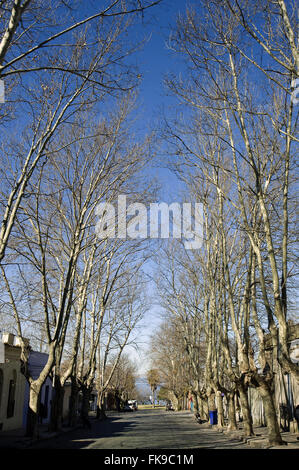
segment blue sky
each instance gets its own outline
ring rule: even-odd
[[[167,95],[167,91],[164,85],[163,80],[166,74],[170,72],[174,72],[178,70],[178,56],[173,54],[167,47],[167,43],[171,29],[175,24],[177,16],[179,12],[184,13],[188,2],[184,0],[163,0],[161,4],[148,11],[143,21],[136,30],[136,35],[138,39],[145,38],[146,42],[142,50],[134,56],[142,76],[142,80],[139,91],[139,98],[140,114],[139,127],[143,130],[155,129],[161,118],[163,111],[167,114],[168,108],[175,102],[173,98]],[[156,176],[159,180],[162,186],[161,191],[161,198],[167,202],[172,202],[176,200],[179,183],[172,173],[161,165],[162,155],[158,155],[156,165],[153,165],[150,170],[151,175]]]
[[[176,16],[179,11],[184,11],[186,3],[184,0],[165,0],[151,12],[157,16],[151,18],[139,27],[139,31],[140,37],[143,33],[149,39],[141,52],[137,54],[137,59],[143,78],[140,90],[140,94],[148,120],[157,117],[157,112],[161,106],[165,105],[170,102],[168,97],[165,94],[165,90],[163,86],[163,80],[165,73],[176,70],[176,62],[174,56],[167,47],[167,42],[170,32],[170,27],[175,25]]]
[[[175,25],[176,17],[179,12],[184,12],[187,4],[186,0],[165,0],[145,17],[144,24],[137,29],[136,34],[139,39],[143,37],[148,38],[143,50],[137,53],[135,57],[143,79],[139,91],[140,114],[139,127],[143,130],[155,128],[160,118],[163,108],[167,114],[168,107],[174,103],[174,99],[167,96],[163,81],[164,76],[171,71],[177,71],[178,65],[178,57],[173,55],[166,45],[170,32],[170,28]],[[140,375],[144,375],[149,365],[146,359],[149,346],[149,336],[154,333],[160,320],[158,316],[161,312],[153,284],[150,284],[148,290],[151,306],[150,310],[142,323],[144,327],[143,334],[139,336],[140,344],[140,355],[131,346],[127,350],[131,357],[138,363]],[[172,173],[158,164],[154,164],[149,170],[150,174],[156,176],[162,185],[160,197],[167,202],[173,202],[180,199],[176,196],[180,186],[178,181]],[[149,274],[153,274],[154,266],[148,263],[146,270]],[[162,156],[158,155],[157,160],[162,160]]]

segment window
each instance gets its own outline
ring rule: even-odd
[[[13,377],[9,382],[9,391],[8,395],[7,412],[7,418],[9,418],[13,417],[14,413],[15,401],[16,379],[16,372],[14,369],[13,373]]]

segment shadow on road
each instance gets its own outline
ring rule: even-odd
[[[126,420],[122,419],[118,416],[111,416],[104,420],[100,421],[94,418],[90,418],[91,429],[81,427],[77,429],[55,437],[34,443],[31,448],[41,449],[44,448],[67,449],[81,449],[91,445],[102,438],[116,437],[127,431],[136,425],[136,423],[130,419],[129,414]]]
[[[138,449],[237,449],[248,449],[247,445],[240,440],[240,436],[228,436],[213,429],[203,427],[197,423],[189,412],[172,413],[160,410],[159,411],[143,410],[132,413],[111,413],[106,420],[101,421],[91,418],[91,429],[79,428],[73,431],[64,433],[56,437],[38,442],[32,445],[31,449]]]

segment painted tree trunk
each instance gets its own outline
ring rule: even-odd
[[[248,398],[247,391],[243,384],[239,385],[240,400],[242,413],[244,426],[244,435],[246,436],[250,436],[254,435],[253,426],[253,422],[250,408]]]

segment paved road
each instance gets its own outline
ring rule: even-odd
[[[210,429],[202,429],[195,421],[190,412],[175,412],[160,410],[138,410],[137,412],[121,413],[110,413],[107,420],[100,422],[92,420],[92,429],[79,429],[34,445],[35,448],[78,449],[177,449],[216,448],[220,449],[231,448],[248,448],[245,444],[231,440],[222,434]]]

